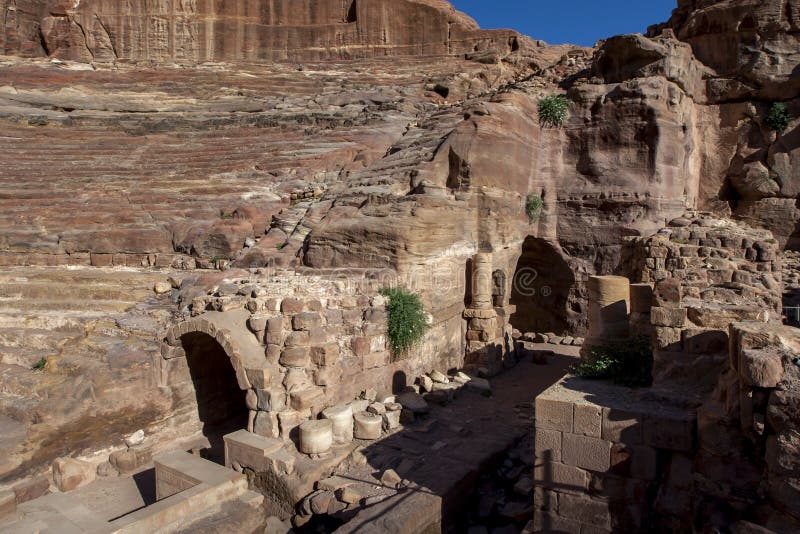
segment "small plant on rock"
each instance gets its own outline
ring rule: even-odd
[[[47,357],[43,357],[32,366],[32,370],[37,370],[37,371],[46,369],[45,368],[47,363]]]
[[[591,347],[588,354],[578,363],[572,367],[572,372],[583,378],[592,379],[609,379],[620,385],[630,387],[646,387],[651,385],[652,377],[653,355],[649,340],[645,336],[631,340],[606,344],[601,346]]]
[[[561,126],[566,118],[569,107],[569,102],[565,96],[561,95],[549,95],[539,100],[538,107],[539,121],[542,126]]]
[[[534,222],[539,216],[543,205],[543,200],[540,196],[533,193],[529,193],[526,198],[526,202],[525,207],[526,213],[530,222]]]
[[[419,295],[402,288],[384,288],[379,292],[388,299],[387,307],[388,315],[388,334],[390,347],[394,354],[400,356],[406,354],[424,335],[428,329],[427,318]]]
[[[784,132],[789,125],[792,119],[791,115],[786,104],[781,102],[777,102],[772,105],[768,114],[765,120],[766,125],[773,130],[780,133]]]

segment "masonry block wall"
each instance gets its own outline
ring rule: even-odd
[[[682,510],[674,504],[675,497],[691,478],[691,453],[695,445],[696,419],[691,410],[668,406],[642,395],[639,391],[568,376],[536,398],[534,520],[537,531],[560,531],[573,533],[626,532],[647,531],[655,525],[683,525]]]
[[[779,323],[781,318],[781,287],[782,272],[777,242],[768,231],[756,230],[708,217],[699,217],[693,220],[681,219],[673,222],[671,227],[639,243],[637,264],[641,282],[655,284],[653,307],[650,311],[654,349],[654,381],[657,386],[679,387],[700,397],[711,393],[728,362],[728,325],[738,321],[759,321],[765,323]]]
[[[417,377],[434,369],[442,371],[462,367],[464,362],[462,320],[460,314],[433,324],[423,343],[405,355],[398,356],[391,353],[388,345],[386,300],[378,292],[381,282],[365,277],[359,281],[353,277],[347,280],[286,274],[283,278],[259,279],[255,277],[226,281],[193,299],[189,324],[201,324],[197,320],[217,312],[239,322],[229,328],[228,337],[240,338],[239,348],[253,343],[257,348],[251,349],[250,368],[239,373],[248,376],[239,382],[247,392],[245,399],[250,413],[248,430],[265,437],[288,439],[302,422],[317,417],[324,408],[353,400],[368,388],[389,392],[413,383]],[[191,390],[191,377],[180,339],[186,329],[178,325],[167,339],[162,363],[162,385],[178,391]],[[179,396],[187,401],[175,411],[191,412],[191,392]],[[223,336],[220,343],[234,361],[236,349]]]

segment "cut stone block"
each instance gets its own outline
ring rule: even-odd
[[[611,527],[611,516],[608,503],[592,499],[582,496],[567,494],[559,495],[559,514],[564,517],[586,524],[592,525],[608,529]]]
[[[90,483],[96,478],[96,467],[91,463],[70,458],[58,458],[52,463],[53,480],[57,488],[63,492],[68,492]]]
[[[587,404],[574,404],[573,424],[574,428],[573,433],[590,437],[601,438],[602,420],[602,411],[599,406]]]
[[[536,428],[534,436],[535,457],[550,461],[557,462],[561,461],[562,437],[562,433],[555,430]]]
[[[550,462],[537,459],[534,468],[534,477],[537,486],[556,489],[560,492],[574,492],[581,493],[585,492],[588,488],[590,477],[589,473],[582,469],[557,462]]]
[[[573,432],[573,403],[552,398],[546,398],[541,395],[535,400],[536,428],[556,430],[564,432]]]
[[[306,410],[314,406],[324,404],[324,389],[317,387],[306,389],[294,391],[290,395],[292,408],[299,411]]]
[[[772,352],[764,350],[758,350],[746,349],[741,352],[738,368],[740,376],[745,384],[749,386],[767,388],[776,388],[783,378],[784,369],[781,355],[776,352]]]
[[[259,411],[256,414],[253,424],[253,433],[268,438],[278,438],[280,435],[280,428],[278,418],[276,413],[272,412]]]
[[[308,367],[310,362],[309,353],[309,347],[291,347],[283,350],[280,357],[280,364],[287,367],[303,368]]]
[[[322,324],[322,318],[320,314],[315,312],[308,312],[295,315],[292,320],[292,326],[294,330],[309,330],[320,327]]]
[[[562,440],[562,460],[565,464],[597,472],[604,472],[608,470],[610,466],[610,455],[612,444],[611,442],[579,435],[564,433]]]
[[[687,315],[687,310],[684,308],[675,308],[655,307],[651,309],[651,320],[653,325],[657,326],[679,328],[685,326]]]
[[[603,408],[602,431],[602,439],[614,442],[620,442],[628,444],[640,444],[642,441],[642,416],[639,414],[615,409]]]

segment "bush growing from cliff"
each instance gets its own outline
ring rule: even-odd
[[[416,294],[402,288],[384,288],[379,292],[388,299],[387,307],[388,315],[388,332],[389,342],[392,352],[398,356],[406,354],[424,335],[428,328],[425,311],[419,296]]]
[[[538,107],[539,121],[542,126],[561,126],[566,118],[569,107],[569,102],[565,96],[561,95],[550,95],[539,100]]]
[[[533,193],[529,193],[526,198],[525,210],[530,222],[534,222],[538,217],[540,213],[543,206],[543,200],[540,196]]]
[[[611,343],[590,348],[589,353],[577,364],[572,367],[572,372],[583,378],[592,379],[609,379],[620,385],[630,387],[646,387],[652,384],[653,355],[649,340],[644,336],[627,341]]]
[[[765,121],[769,128],[780,133],[785,131],[792,119],[786,104],[781,102],[776,102],[771,107]]]

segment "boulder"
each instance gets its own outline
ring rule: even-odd
[[[87,462],[71,458],[58,458],[53,462],[52,467],[53,480],[56,487],[63,492],[68,492],[90,483],[96,478],[96,468],[94,464]]]

